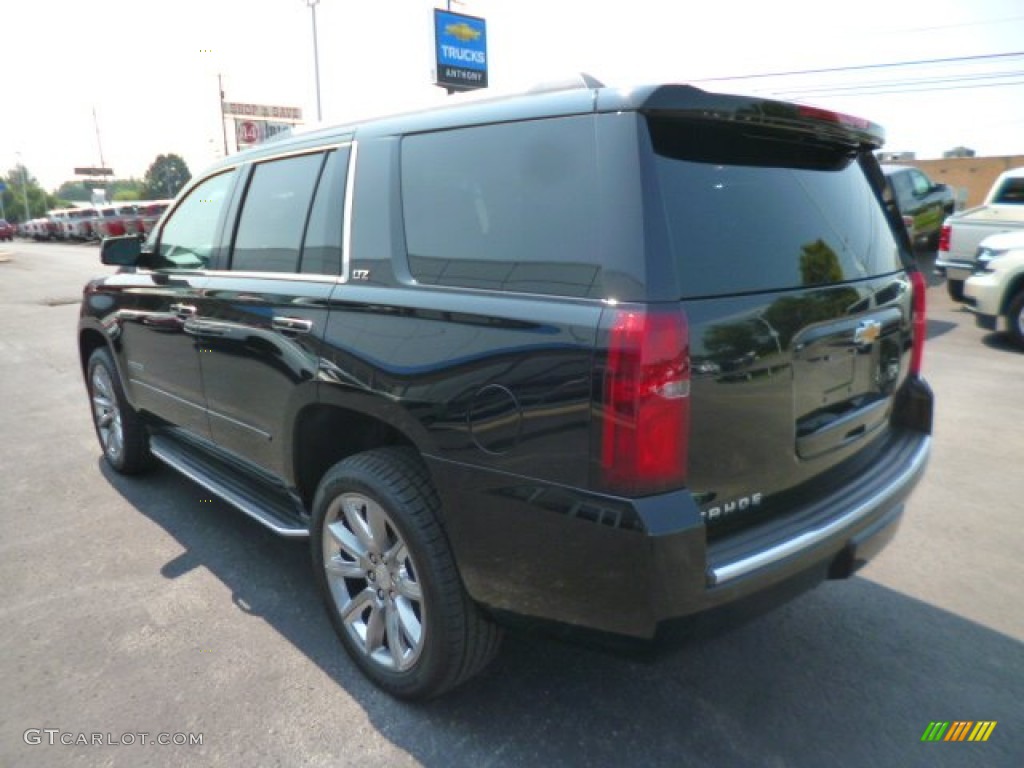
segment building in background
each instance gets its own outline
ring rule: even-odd
[[[1003,172],[1012,168],[1024,167],[1024,154],[990,157],[963,156],[945,157],[941,159],[921,160],[911,159],[898,161],[920,169],[934,181],[947,184],[956,192],[958,203],[961,207],[973,207],[981,204],[998,176]]]

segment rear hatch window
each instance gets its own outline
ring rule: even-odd
[[[648,122],[655,153],[656,172],[670,246],[684,298],[742,294],[841,283],[895,272],[902,268],[899,247],[876,196],[855,154],[826,145],[788,139],[782,134],[729,125],[651,117]]]
[[[882,174],[868,148],[803,130],[648,115],[653,152],[648,164],[656,189],[649,216],[675,267],[679,296],[688,320],[691,369],[691,435],[688,483],[699,502],[712,537],[788,512],[808,487],[832,487],[845,481],[875,454],[887,433],[897,390],[909,371],[911,288],[901,247],[872,177],[883,187]]]
[[[993,202],[997,204],[1010,204],[1019,205],[1024,204],[1024,178],[1008,178],[1003,183],[994,197]]]

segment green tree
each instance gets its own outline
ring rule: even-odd
[[[81,180],[70,180],[63,183],[54,193],[60,200],[72,202],[84,202],[88,203],[90,200],[90,191]]]
[[[143,195],[149,199],[161,199],[174,197],[178,192],[191,178],[191,174],[184,160],[178,155],[171,153],[166,155],[159,155],[146,172],[143,182]]]
[[[134,178],[120,179],[110,182],[107,188],[107,196],[109,200],[127,201],[144,199],[144,184],[141,180]]]
[[[27,197],[29,213],[29,218],[38,218],[46,215],[47,211],[57,206],[58,202],[56,197],[45,192],[34,177],[30,174],[24,166],[20,164],[9,170],[3,180],[6,188],[2,194],[4,211],[9,221],[20,222],[25,219],[25,202]]]

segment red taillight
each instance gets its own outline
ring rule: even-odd
[[[911,273],[912,291],[912,348],[910,366],[910,375],[920,375],[922,367],[923,350],[925,341],[927,320],[926,313],[926,294],[927,284],[923,273],[915,271]]]
[[[798,114],[803,117],[850,126],[862,129],[867,129],[871,127],[870,121],[858,117],[821,108],[804,105],[798,105],[797,110]]]
[[[947,252],[950,250],[951,232],[951,225],[943,225],[941,229],[938,247],[939,251]]]
[[[679,311],[619,310],[615,314],[609,334],[609,348],[604,383],[604,405],[601,456],[602,481],[608,490],[628,495],[643,495],[684,486],[687,472],[690,406],[689,338],[685,313]]]

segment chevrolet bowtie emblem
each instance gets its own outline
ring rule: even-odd
[[[854,331],[854,343],[860,345],[866,345],[877,341],[881,334],[881,323],[873,320],[867,320],[860,323]]]

